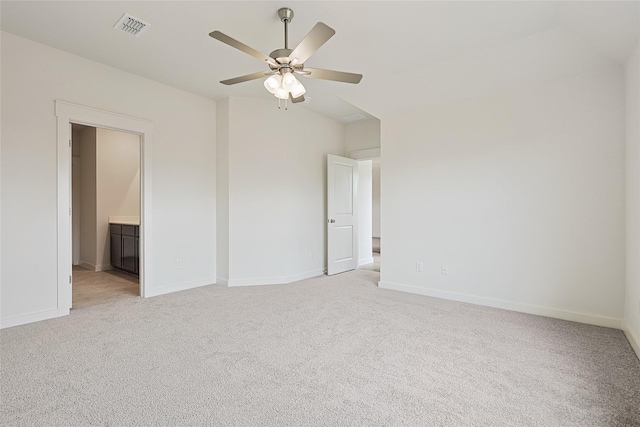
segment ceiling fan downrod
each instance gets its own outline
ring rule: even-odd
[[[292,10],[288,8],[282,8],[278,10],[278,15],[280,19],[284,24],[284,49],[288,49],[288,25],[294,17],[294,14]]]

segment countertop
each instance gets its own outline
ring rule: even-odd
[[[128,225],[135,225],[139,226],[140,224],[140,217],[138,216],[109,216],[107,221],[111,224]]]

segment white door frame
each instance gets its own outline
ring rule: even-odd
[[[141,220],[139,241],[140,245],[140,295],[144,298],[146,285],[150,280],[150,269],[152,258],[152,169],[151,165],[152,143],[154,124],[149,121],[55,100],[55,114],[57,118],[57,237],[58,275],[57,279],[58,293],[58,310],[69,310],[72,303],[72,287],[71,282],[72,262],[71,197],[71,124],[78,124],[137,134],[140,135],[141,181]]]

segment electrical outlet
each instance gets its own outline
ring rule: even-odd
[[[448,275],[449,273],[449,266],[445,264],[442,264],[441,269],[441,273],[444,275]]]
[[[422,261],[416,261],[416,271],[421,272],[425,271],[424,270],[424,266]]]
[[[176,259],[176,267],[177,269],[181,269],[182,267],[182,260],[180,259]]]
[[[313,258],[313,251],[310,251],[309,254],[309,259],[312,260]]]

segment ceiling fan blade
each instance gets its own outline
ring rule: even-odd
[[[211,36],[211,37],[252,56],[262,61],[267,62],[276,66],[276,62],[270,57],[232,38],[221,32],[216,30],[208,34]]]
[[[306,77],[327,80],[356,84],[360,82],[363,76],[359,74],[337,71],[312,68],[306,68],[305,66],[304,71],[309,71],[310,73],[306,75]]]
[[[274,73],[266,72],[258,72],[254,73],[234,78],[221,81],[219,82],[226,85],[231,85],[257,79],[273,74]]]
[[[289,95],[292,102],[293,103],[297,103],[304,102],[305,100],[304,95],[298,96],[300,97],[294,98],[290,93]]]
[[[296,64],[303,63],[336,33],[334,30],[321,22],[318,22],[311,30],[291,53],[288,57]]]

